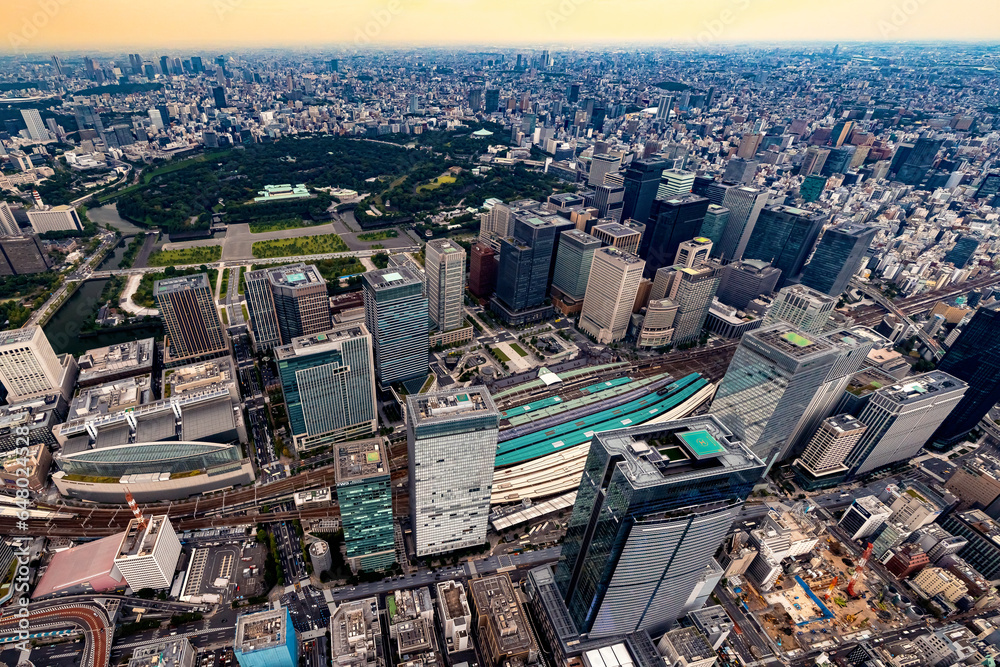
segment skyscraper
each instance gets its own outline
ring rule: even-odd
[[[798,430],[799,424],[841,356],[841,352],[830,342],[816,337],[810,338],[803,332],[786,324],[777,324],[744,334],[711,405],[711,411],[769,467],[781,456]]]
[[[751,301],[761,296],[769,296],[773,293],[781,272],[773,267],[769,263],[758,260],[744,260],[726,265],[722,271],[717,296],[720,301],[741,310],[745,309]]]
[[[758,218],[768,199],[768,193],[750,187],[729,187],[725,192],[721,205],[729,210],[729,217],[718,248],[718,257],[729,261],[742,259],[746,245],[756,225]]]
[[[655,199],[646,232],[643,238],[639,253],[646,261],[646,271],[648,276],[654,275],[657,269],[672,264],[681,243],[692,239],[699,235],[709,202],[707,198],[688,193],[667,200]]]
[[[742,257],[768,261],[782,272],[779,281],[779,288],[800,274],[805,263],[812,251],[825,220],[825,216],[800,209],[780,205],[766,207],[761,212],[747,243]]]
[[[288,608],[280,605],[278,608],[240,615],[237,619],[234,649],[234,654],[240,667],[298,667],[299,650],[295,627]]]
[[[697,266],[709,260],[709,256],[712,249],[712,244],[711,240],[703,237],[696,237],[688,241],[682,242],[679,246],[674,261],[674,265],[689,268]]]
[[[713,244],[713,256],[720,257],[720,245],[726,228],[728,223],[730,213],[727,208],[714,204],[709,204],[698,235],[710,239]]]
[[[877,228],[853,223],[848,224],[825,231],[809,263],[805,267],[801,280],[802,284],[837,298],[847,289],[851,279],[861,267],[871,243],[877,232]]]
[[[226,350],[227,345],[217,307],[214,300],[212,287],[209,283],[207,273],[196,274],[159,280],[154,283],[153,293],[162,316],[168,337],[166,356],[173,360],[202,356],[214,356]]]
[[[390,476],[388,453],[385,442],[379,438],[337,444],[334,448],[336,456],[336,490],[348,559],[355,570],[376,571],[386,569],[396,561],[392,504],[392,486]]]
[[[32,141],[46,141],[50,139],[49,133],[44,124],[37,109],[22,109],[20,113],[26,125],[30,137]]]
[[[752,159],[757,152],[764,135],[757,133],[744,134],[740,141],[737,152],[737,157],[745,159]]]
[[[674,322],[674,332],[673,341],[675,345],[697,340],[701,336],[707,316],[718,287],[721,267],[713,262],[701,264],[690,268],[685,267],[677,270],[670,289],[667,295],[679,307]]]
[[[759,163],[755,160],[747,160],[739,157],[730,159],[726,166],[722,181],[739,185],[746,185],[751,183],[758,167]]]
[[[217,109],[221,109],[228,106],[225,88],[220,86],[218,87],[213,87],[212,89],[214,104]]]
[[[601,240],[576,229],[561,233],[557,250],[554,276],[552,286],[565,297],[578,302],[583,301],[586,291],[592,263],[595,251],[601,247]]]
[[[594,337],[598,343],[607,344],[621,340],[626,334],[632,311],[645,263],[637,256],[611,247],[603,247],[594,253],[579,323],[580,328]]]
[[[638,254],[643,237],[643,233],[630,220],[623,223],[616,223],[612,222],[594,225],[590,230],[591,235],[605,245],[633,254]]]
[[[599,185],[594,187],[594,205],[598,210],[598,218],[611,218],[617,221],[621,221],[621,212],[623,204],[624,192],[624,187],[616,185]]]
[[[938,365],[938,370],[945,372],[968,384],[968,389],[946,422],[941,425],[934,437],[934,447],[950,447],[962,440],[1000,399],[1000,305],[993,304],[980,307]]]
[[[481,386],[466,389],[448,390],[408,396],[406,413],[409,463],[410,502],[412,507],[412,526],[417,557],[424,557],[485,544],[500,415],[487,390]]]
[[[894,155],[890,168],[890,175],[894,175],[896,180],[907,185],[920,185],[933,165],[935,157],[943,144],[943,140],[920,137],[913,145],[901,144]]]
[[[500,256],[497,280],[496,296],[490,305],[499,316],[510,324],[517,323],[524,312],[536,312],[544,302],[548,291],[550,272],[559,232],[573,228],[573,223],[558,216],[540,218],[529,213],[515,216],[513,235],[500,241]]]
[[[19,236],[21,232],[19,225],[9,204],[5,201],[0,203],[0,236]]]
[[[644,224],[648,221],[653,203],[655,199],[662,172],[668,167],[667,162],[662,160],[632,160],[625,172],[623,187],[625,188],[621,220],[635,219]]]
[[[938,428],[958,406],[968,387],[964,382],[939,369],[875,391],[857,419],[869,427],[844,461],[852,477],[861,476],[889,465],[908,460],[916,456]]]
[[[848,455],[852,451],[867,428],[863,423],[849,413],[829,417],[823,420],[801,455],[794,463],[796,474],[806,488],[826,488],[836,485],[842,481],[848,469],[844,462]]]
[[[391,267],[365,273],[363,277],[366,328],[371,333],[376,357],[376,374],[381,386],[387,388],[394,383],[426,378],[428,372],[429,346],[428,302],[422,293],[422,281],[405,267]]]
[[[8,403],[15,403],[53,393],[60,393],[68,400],[72,394],[77,375],[77,364],[72,355],[67,355],[62,359],[56,355],[41,327],[29,326],[0,332],[0,383],[6,391]]]
[[[425,266],[426,288],[430,315],[440,332],[447,332],[460,328],[464,320],[463,310],[464,298],[466,258],[464,248],[447,239],[436,239],[428,242],[425,249]]]
[[[808,334],[821,332],[832,315],[836,303],[835,299],[803,285],[791,285],[780,290],[773,301],[764,322],[765,326],[780,322],[785,322]]]
[[[966,268],[979,247],[980,242],[975,236],[967,235],[961,235],[956,241],[955,246],[944,256],[944,261],[951,262],[956,268],[961,269]]]
[[[717,419],[709,415],[597,434],[593,437],[560,557],[554,568],[555,583],[576,632],[592,638],[645,630],[653,634],[667,630],[680,615],[689,596],[763,470],[763,464],[743,447]],[[549,600],[546,604],[559,604],[559,600]]]
[[[288,344],[296,337],[314,334],[328,330],[332,325],[326,281],[315,266],[298,263],[252,271],[245,274],[245,292],[256,349],[268,349],[280,344]]]
[[[595,154],[592,159],[588,179],[588,185],[593,186],[604,185],[604,178],[606,174],[617,172],[621,164],[621,157],[604,153],[605,154]]]
[[[470,292],[481,298],[489,298],[495,291],[497,266],[496,253],[489,244],[479,241],[473,245],[470,254],[470,266],[468,283]]]
[[[662,172],[660,183],[658,187],[656,198],[660,200],[668,200],[680,195],[691,193],[695,177],[695,173],[676,169],[670,169]]]
[[[353,438],[370,436],[377,429],[374,364],[372,358],[372,338],[363,324],[352,324],[317,334],[295,338],[288,344],[274,349],[274,356],[282,386],[290,430],[297,450],[302,451]]]
[[[501,203],[497,203],[487,212],[480,215],[481,222],[479,240],[489,244],[499,253],[499,239],[510,236],[513,232],[514,214],[511,207]]]

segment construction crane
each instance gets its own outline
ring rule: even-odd
[[[825,601],[830,601],[839,577],[837,574],[833,579],[827,590],[825,597]]]
[[[854,573],[850,580],[847,590],[848,596],[852,598],[856,597],[855,587],[858,582],[863,579],[863,574],[868,561],[872,554],[873,550],[873,544],[869,542],[866,548],[858,562]]]

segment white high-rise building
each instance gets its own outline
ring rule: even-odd
[[[0,236],[17,236],[21,234],[19,226],[12,210],[7,202],[0,202]]]
[[[30,138],[34,141],[48,141],[51,137],[44,123],[41,118],[38,110],[34,109],[24,109],[20,111],[27,128]]]
[[[463,320],[463,312],[466,259],[465,251],[462,247],[447,239],[437,239],[426,243],[425,268],[425,284],[430,316],[440,332],[452,331],[461,327]]]
[[[417,557],[444,553],[485,544],[500,415],[487,390],[481,386],[408,396],[406,410],[412,526]]]
[[[690,193],[692,190],[696,174],[692,172],[675,169],[671,169],[662,171],[661,180],[657,192],[656,199],[669,200],[679,195]]]
[[[116,567],[124,577],[129,586],[135,591],[146,588],[159,589],[169,587],[173,578],[177,563],[181,553],[181,544],[167,516],[159,515],[151,517],[145,527],[140,527],[139,519],[133,519],[128,526],[114,561]]]
[[[592,186],[605,185],[605,175],[617,172],[621,165],[621,157],[609,154],[595,154],[592,159],[588,179],[588,185]]]
[[[495,252],[499,252],[499,239],[511,236],[513,230],[514,216],[512,208],[502,203],[496,203],[489,211],[480,215],[481,222],[479,240],[492,246]]]
[[[680,243],[675,257],[674,266],[676,268],[684,267],[689,268],[700,266],[704,262],[708,262],[713,245],[710,239],[703,237],[696,237],[694,239]]]
[[[9,404],[58,392],[68,399],[72,394],[78,368],[74,357],[66,354],[61,360],[53,350],[41,327],[31,326],[0,332],[0,382],[6,390]]]
[[[765,318],[763,326],[784,322],[790,324],[807,333],[817,333],[822,331],[832,315],[836,302],[834,298],[810,288],[800,284],[786,286],[778,292]]]
[[[579,323],[580,328],[595,337],[599,343],[606,344],[621,340],[626,334],[645,264],[638,256],[610,247],[598,249],[594,254]]]
[[[28,210],[27,215],[32,228],[36,233],[40,234],[51,231],[83,231],[83,225],[75,209],[67,204],[53,207],[47,206],[36,207]]]
[[[841,414],[824,419],[795,465],[807,472],[810,478],[820,478],[833,475],[841,475],[847,471],[844,461],[856,444],[867,427],[850,414]]]

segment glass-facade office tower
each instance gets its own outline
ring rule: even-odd
[[[596,434],[593,438],[559,560],[554,569],[556,584],[577,632],[592,638],[646,630],[653,634],[666,631],[682,613],[685,604],[740,511],[742,504],[765,469],[760,460],[745,449],[715,417],[708,415]]]
[[[561,234],[556,255],[555,269],[552,286],[567,297],[577,301],[582,301],[586,293],[587,285],[595,251],[601,247],[601,241],[587,233],[574,229]]]
[[[426,377],[429,365],[429,340],[428,301],[422,294],[423,285],[421,280],[405,267],[396,267],[367,272],[363,276],[365,314],[366,326],[372,337],[376,358],[376,375],[382,387],[387,388],[392,384]]]
[[[817,333],[821,331],[830,319],[836,304],[836,299],[804,285],[799,284],[787,286],[778,292],[764,321],[765,326],[779,322],[785,322],[807,333]]]
[[[553,258],[560,233],[573,228],[572,222],[554,215],[544,217],[527,214],[515,216],[512,236],[500,240],[500,255],[497,279],[496,296],[502,306],[501,316],[509,320],[513,314],[540,306],[546,299],[553,270]]]
[[[294,338],[322,332],[331,328],[331,318],[326,281],[315,266],[302,263],[250,271],[245,275],[245,291],[255,346],[258,350],[269,349],[282,344],[289,344]]]
[[[978,248],[980,243],[976,237],[967,235],[962,235],[957,240],[953,248],[944,256],[944,261],[951,262],[957,269],[963,269],[968,265]]]
[[[860,476],[895,463],[907,460],[917,455],[936,430],[958,406],[968,387],[964,382],[939,369],[919,376],[906,379],[899,384],[883,388],[874,393],[857,418],[868,427],[845,461],[852,477]]]
[[[626,170],[623,183],[624,191],[623,206],[621,216],[621,220],[635,219],[644,224],[648,221],[660,182],[662,172],[668,168],[668,163],[663,160],[633,160]]]
[[[744,334],[712,403],[711,410],[729,430],[770,467],[783,453],[799,430],[799,426],[843,353],[831,343],[785,324],[778,324]]]
[[[464,318],[463,314],[466,256],[462,247],[447,239],[437,239],[427,242],[425,250],[425,264],[426,290],[431,318],[441,332],[452,331],[461,327]]]
[[[729,209],[715,204],[709,204],[698,235],[710,239],[713,244],[713,257],[720,257],[720,246],[724,232],[728,224],[730,213]]]
[[[479,241],[473,245],[470,254],[470,265],[468,285],[471,293],[481,298],[487,298],[492,295],[495,289],[497,264],[496,253],[489,244]]]
[[[579,323],[579,328],[591,335],[601,344],[609,344],[623,339],[627,331],[645,263],[637,256],[611,247],[598,249],[594,254]]]
[[[422,557],[485,544],[498,434],[499,413],[486,388],[474,387],[408,396],[406,414],[409,463],[410,502],[412,509],[412,526],[417,557]]]
[[[241,615],[237,618],[234,653],[240,667],[299,667],[299,653],[296,632],[289,610],[285,606],[279,608]]]
[[[207,274],[203,273],[155,281],[153,292],[169,338],[169,355],[173,359],[212,354],[224,351],[226,346],[222,325]]]
[[[943,144],[943,140],[926,138],[920,138],[913,144],[900,144],[893,157],[889,170],[896,180],[906,185],[918,185],[923,181],[934,162],[937,153]]]
[[[828,229],[823,235],[811,259],[804,269],[801,282],[807,286],[831,296],[837,297],[847,290],[850,280],[860,269],[870,245],[878,230],[872,227],[850,223],[844,226]]]
[[[709,199],[694,194],[688,193],[666,200],[656,199],[653,205],[646,232],[643,237],[639,253],[646,261],[647,278],[653,276],[658,268],[673,264],[679,245],[698,236],[709,205]]]
[[[761,211],[756,224],[747,242],[743,257],[768,261],[782,272],[779,281],[779,287],[783,287],[793,278],[799,276],[806,261],[813,249],[826,217],[806,210],[785,206],[770,206]]]
[[[717,256],[725,260],[735,260],[742,259],[748,241],[756,225],[761,212],[766,204],[769,196],[767,192],[748,187],[728,187],[725,191],[721,205],[729,210],[729,217],[716,252]]]
[[[307,450],[332,442],[371,435],[377,428],[372,340],[363,324],[344,326],[324,333],[296,338],[288,345],[275,348],[274,353],[285,399],[290,428],[297,450]]]
[[[336,462],[336,489],[344,535],[347,557],[355,570],[375,571],[385,569],[395,562],[395,549],[391,486],[388,452],[384,441],[380,438],[341,443],[335,446]]]
[[[938,365],[938,370],[944,371],[968,384],[967,391],[946,422],[941,425],[934,437],[934,447],[949,447],[962,440],[1000,399],[1000,305],[993,305],[980,307]]]
[[[774,291],[781,273],[767,262],[756,260],[744,260],[730,264],[723,268],[717,293],[718,299],[724,303],[740,310],[745,309],[751,301],[761,296],[770,296]]]
[[[704,263],[695,267],[687,267],[679,268],[674,278],[668,296],[678,307],[674,325],[673,343],[678,344],[695,340],[701,336],[705,321],[718,287],[720,276],[720,267],[713,263]]]

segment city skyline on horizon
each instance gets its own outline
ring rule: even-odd
[[[576,45],[683,46],[697,47],[761,43],[886,42],[994,42],[1000,39],[1000,5],[979,0],[957,0],[945,6],[916,1],[884,3],[880,8],[859,0],[803,4],[784,0],[710,0],[698,4],[639,0],[545,0],[541,2],[513,0],[500,6],[480,0],[362,0],[348,4],[304,0],[295,13],[271,0],[177,0],[168,6],[146,1],[103,0],[98,20],[94,1],[49,0],[11,0],[0,8],[0,23],[9,26],[0,53],[19,54],[96,49],[106,52],[125,49],[345,47],[514,47],[529,46],[557,48]],[[616,20],[608,22],[608,12],[613,12]]]

